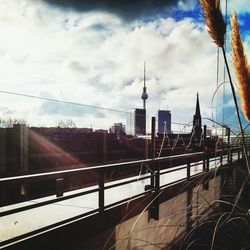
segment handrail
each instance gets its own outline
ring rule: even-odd
[[[32,174],[24,175],[19,175],[10,177],[6,177],[0,178],[0,185],[3,184],[8,184],[13,182],[17,183],[18,181],[19,183],[40,180],[44,180],[49,179],[55,177],[55,178],[60,177],[63,175],[75,174],[90,171],[95,171],[104,170],[112,168],[117,168],[125,166],[140,164],[147,164],[158,163],[176,160],[181,159],[187,159],[194,158],[194,157],[207,155],[207,153],[203,152],[199,152],[195,153],[191,153],[178,155],[168,156],[163,157],[159,158],[139,160],[126,162],[109,164],[94,166],[88,167],[84,167],[84,165],[75,165],[78,167],[72,169],[55,171],[49,172]],[[217,154],[226,152],[229,150],[219,150]],[[240,147],[239,147],[231,149],[232,150],[236,150],[240,149]],[[70,166],[74,168],[74,165]]]
[[[188,159],[194,158],[198,156],[203,156],[202,161],[209,160],[209,159],[218,155],[224,158],[223,153],[232,153],[227,150],[219,150],[216,154],[212,156],[206,153],[202,152],[171,156],[164,157],[152,159],[132,161],[128,162],[112,164],[101,165],[99,166],[89,167],[82,169],[74,169],[35,174],[2,178],[0,178],[0,186],[13,183],[14,184],[18,184],[26,181],[34,181],[38,179],[41,181],[41,178],[45,180],[49,178],[54,177],[56,180],[59,174],[62,178],[62,176],[74,173],[82,173],[86,171],[98,171],[99,177],[99,182],[96,188],[93,186],[94,188],[90,190],[86,190],[78,192],[74,194],[68,194],[65,196],[56,197],[45,201],[40,201],[39,203],[26,205],[26,206],[16,208],[5,211],[0,212],[0,216],[2,216],[46,205],[65,200],[84,195],[96,192],[100,193],[99,194],[99,210],[102,211],[106,208],[104,200],[104,190],[110,189],[116,187],[142,180],[154,178],[160,178],[160,176],[168,173],[175,172],[186,168],[189,173],[185,179],[190,179],[190,168],[194,166],[189,163],[193,163]],[[104,170],[115,167],[128,166],[133,164],[144,163],[152,163],[159,166],[158,170],[162,169],[158,163],[165,162],[172,160],[177,160],[179,159],[187,159],[186,163],[183,163],[174,167],[168,167],[169,170],[161,172],[154,169],[149,173],[145,176],[141,176],[127,180],[121,179],[118,183],[114,184],[110,184],[104,185],[105,181],[104,174],[105,174]],[[241,148],[231,148],[230,151],[239,151]],[[161,188],[170,185],[171,183],[167,184],[158,187]],[[150,189],[151,191],[155,191],[155,187],[153,185]],[[145,192],[140,194],[143,195],[149,191],[145,189]]]
[[[78,168],[66,170],[62,170],[49,172],[33,174],[25,175],[21,175],[17,176],[0,178],[0,184],[5,184],[22,180],[24,181],[40,179],[38,180],[41,180],[41,178],[46,179],[56,176],[71,174],[79,173],[83,172],[101,170],[105,170],[105,169],[121,167],[130,165],[152,163],[157,163],[181,159],[188,159],[193,157],[202,156],[206,154],[203,152],[199,152],[197,153],[192,153],[179,155],[169,156],[159,158],[140,160],[126,162],[110,164],[101,165],[88,167],[80,168],[80,167],[85,165],[78,165],[77,164]]]

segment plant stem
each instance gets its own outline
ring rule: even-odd
[[[242,135],[242,138],[243,150],[246,161],[247,169],[248,169],[248,173],[250,176],[250,169],[249,162],[248,158],[246,145],[245,141],[244,130],[243,128],[238,105],[237,100],[235,89],[233,84],[227,60],[225,49],[224,47],[221,47],[222,49],[225,62],[230,84],[233,98],[237,114],[238,121],[240,126],[240,130]]]

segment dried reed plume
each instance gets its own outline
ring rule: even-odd
[[[199,0],[200,3],[203,9],[203,14],[205,18],[206,24],[208,28],[208,31],[213,40],[222,50],[226,68],[228,75],[231,89],[236,111],[239,124],[242,137],[242,142],[244,153],[245,158],[247,159],[246,162],[249,175],[250,177],[250,161],[248,157],[244,132],[240,115],[239,107],[238,105],[236,92],[233,84],[231,75],[228,62],[227,60],[226,51],[224,47],[225,41],[226,28],[226,24],[223,18],[223,17],[220,6],[220,0]],[[250,100],[249,95],[250,97],[250,94],[245,94],[246,96],[244,97],[246,101]],[[250,73],[249,70],[247,70],[247,75],[249,80]],[[247,91],[243,92],[247,93]],[[243,54],[244,56],[244,51]]]
[[[247,120],[250,121],[250,68],[248,64],[241,38],[238,20],[237,15],[235,12],[231,17],[232,32],[231,33],[231,43],[233,54],[233,62],[235,71],[238,81],[239,89],[239,93],[241,101],[242,110]]]
[[[220,0],[199,0],[203,10],[203,15],[205,19],[208,30],[209,33],[213,40],[219,47],[223,47],[225,42],[226,26],[226,24],[223,18],[220,5]]]

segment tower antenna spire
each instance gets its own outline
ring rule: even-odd
[[[145,87],[146,78],[146,62],[144,60],[144,89],[146,86]]]
[[[146,109],[146,101],[148,98],[148,94],[146,92],[146,63],[144,60],[144,83],[143,92],[141,97],[143,101],[143,109]]]

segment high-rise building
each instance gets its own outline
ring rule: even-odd
[[[144,109],[135,109],[134,112],[131,112],[128,114],[127,121],[126,131],[127,135],[134,135],[132,136],[141,135],[145,135],[146,133],[146,110]]]
[[[124,125],[121,123],[114,123],[114,124],[110,129],[110,133],[112,133],[116,134],[117,137],[119,137],[125,134],[125,125]]]
[[[146,109],[135,109],[135,114],[134,112],[135,118],[135,135],[145,135],[146,133]]]
[[[166,129],[166,133],[169,134],[171,133],[171,112],[168,110],[158,110],[158,132],[159,134],[163,134],[164,133],[164,129]]]
[[[130,111],[127,116],[126,127],[126,134],[129,135],[135,136],[135,118],[134,111],[132,111],[134,112]]]

